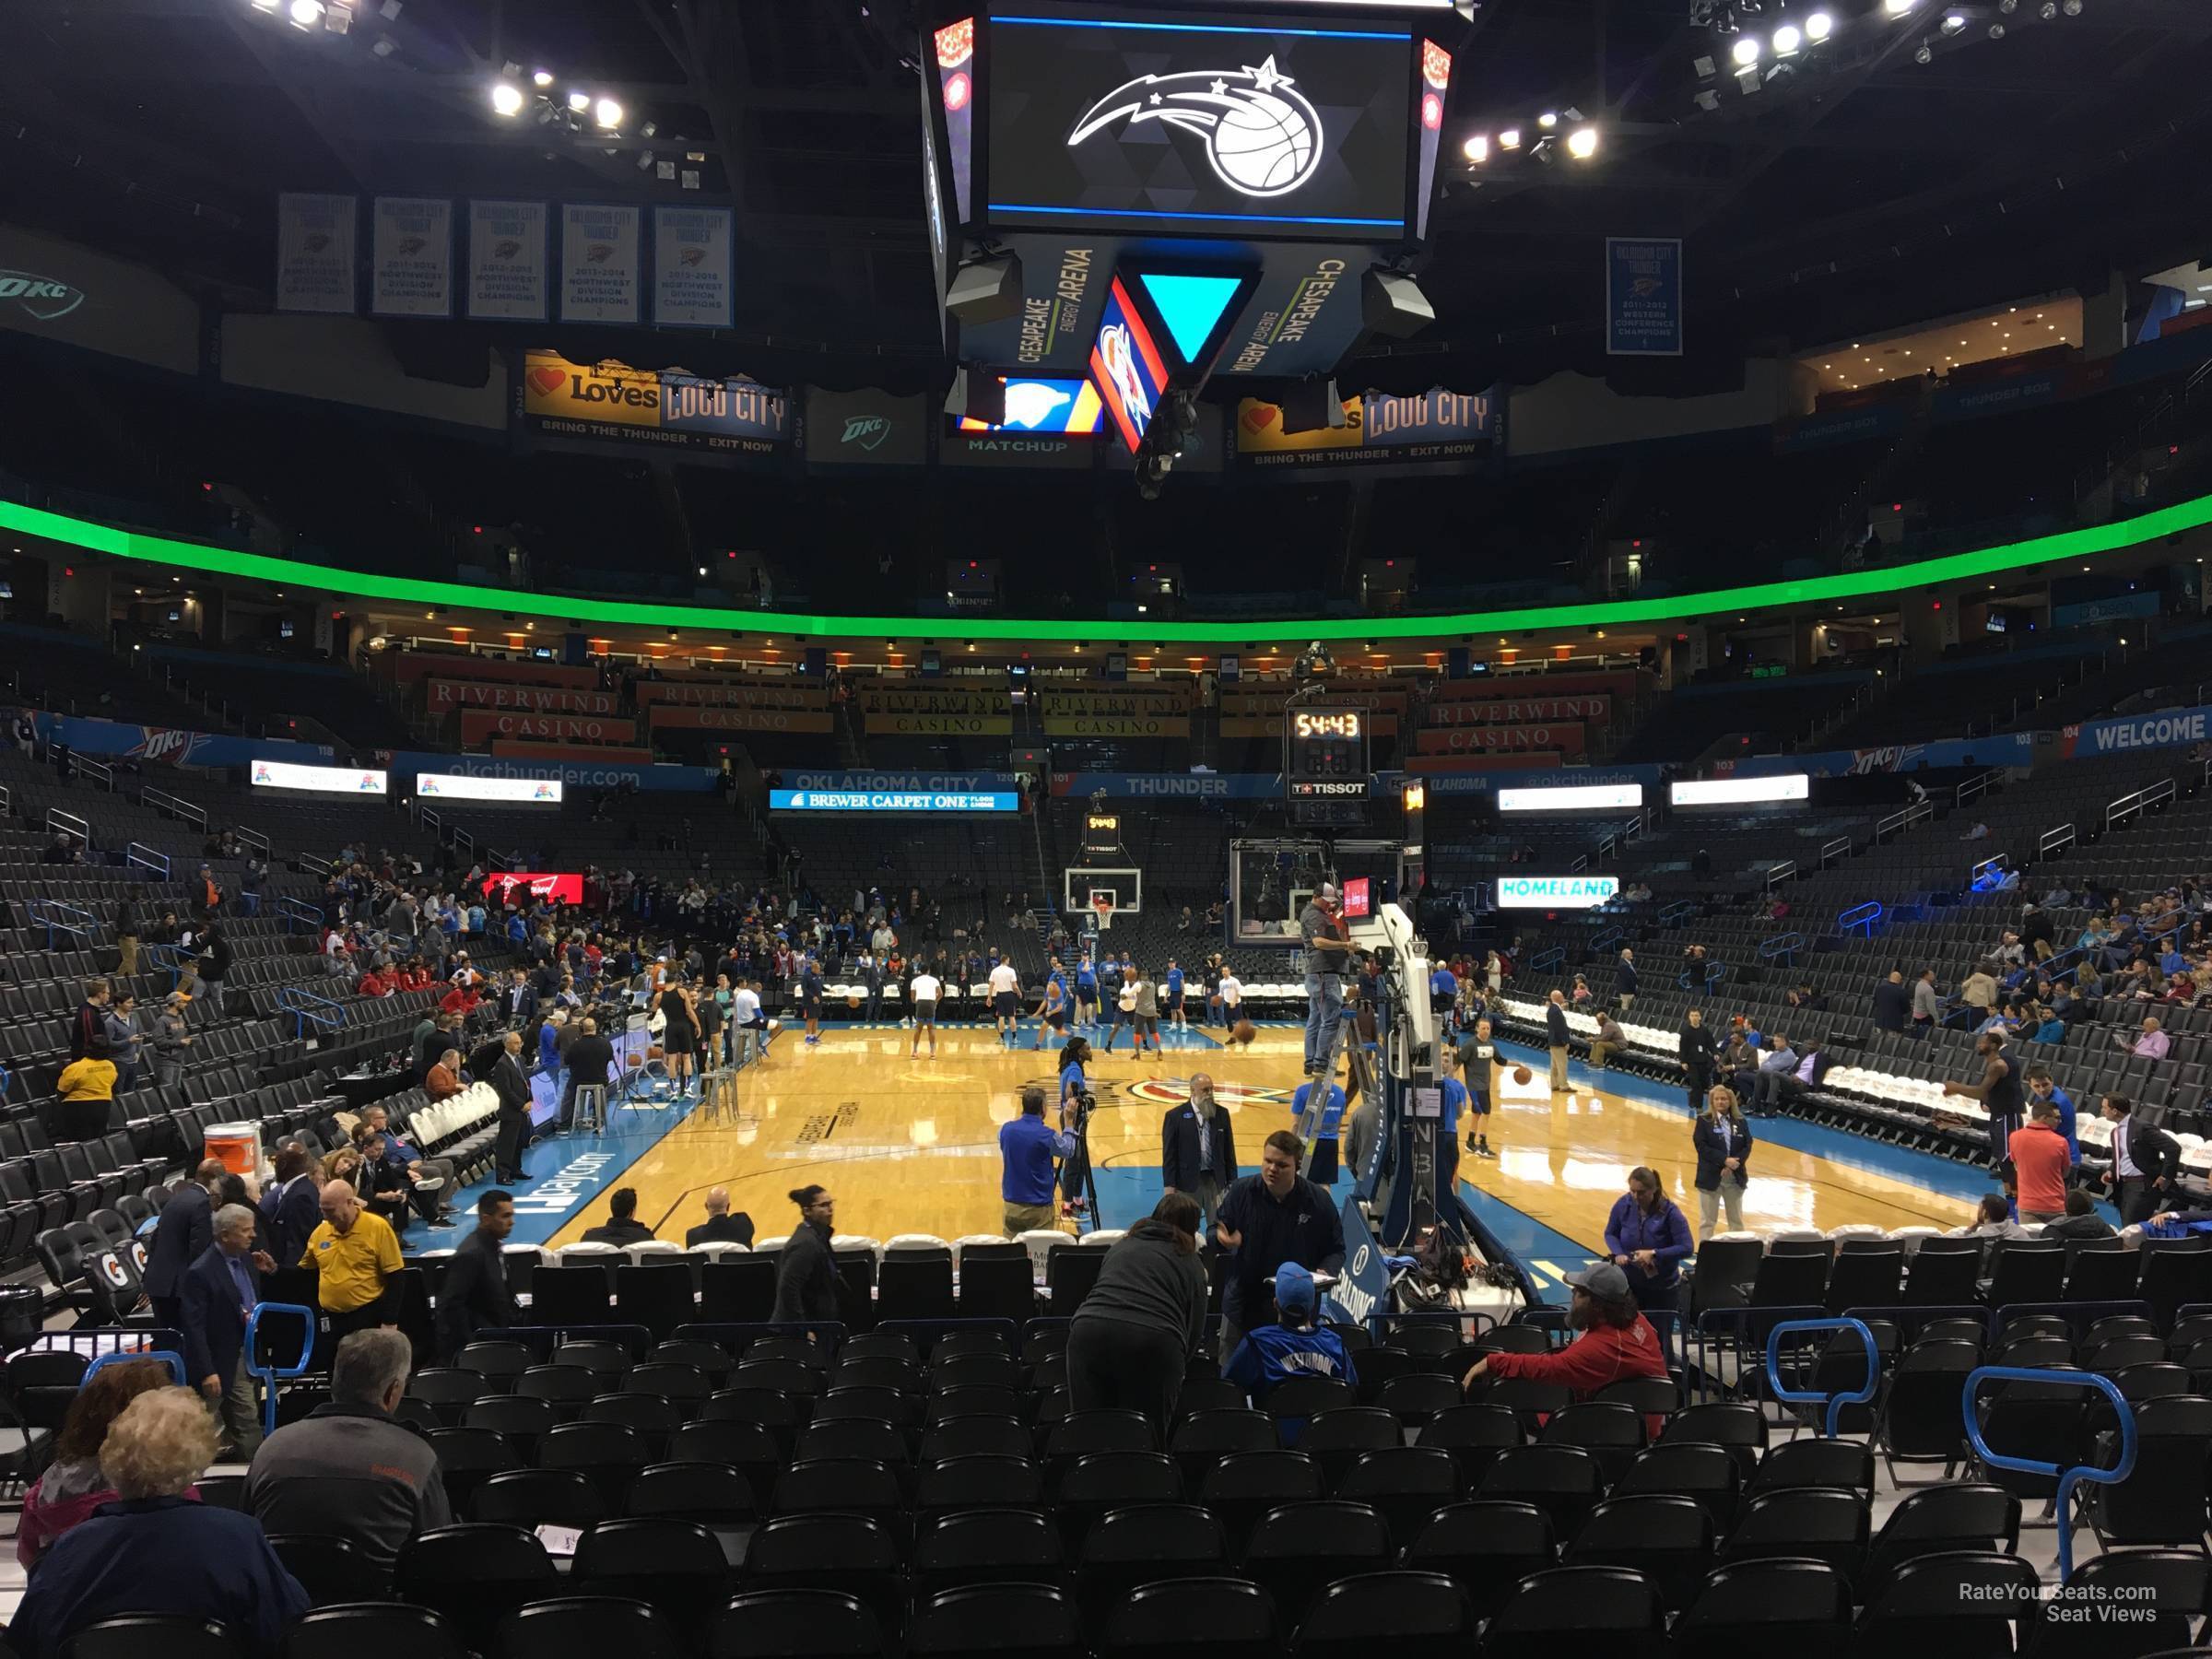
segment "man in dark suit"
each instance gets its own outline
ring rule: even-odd
[[[435,1314],[438,1352],[441,1362],[450,1364],[466,1344],[483,1331],[506,1329],[517,1323],[515,1304],[507,1281],[503,1247],[513,1228],[515,1217],[512,1194],[496,1188],[482,1194],[477,1204],[477,1227],[456,1250],[440,1289]]]
[[[312,1159],[302,1143],[291,1139],[278,1147],[275,1161],[275,1182],[264,1192],[260,1209],[268,1230],[271,1254],[277,1262],[288,1265],[299,1262],[309,1238],[320,1223],[319,1189]]]
[[[489,1080],[499,1099],[498,1133],[495,1153],[496,1180],[505,1184],[518,1183],[527,1179],[522,1169],[522,1156],[530,1124],[531,1093],[519,1059],[524,1039],[519,1031],[509,1031],[504,1037],[499,1057],[491,1067]]]
[[[732,1215],[730,1195],[726,1187],[717,1186],[709,1191],[704,1199],[707,1220],[687,1230],[686,1244],[688,1248],[713,1242],[735,1242],[750,1247],[756,1229],[748,1215],[742,1212]]]
[[[2122,1095],[2107,1094],[2101,1099],[2100,1113],[2111,1124],[2111,1164],[2102,1178],[2118,1207],[2123,1227],[2141,1223],[2156,1213],[2172,1207],[2171,1200],[2179,1191],[2179,1172],[2182,1148],[2175,1139],[2159,1129],[2135,1120],[2133,1100]]]
[[[253,1380],[245,1366],[244,1339],[247,1319],[260,1299],[260,1276],[274,1271],[275,1260],[254,1248],[255,1212],[240,1203],[217,1210],[211,1221],[213,1241],[189,1265],[181,1283],[182,1329],[187,1374],[204,1396],[237,1461],[250,1461],[262,1438]]]
[[[655,1237],[651,1228],[636,1218],[637,1194],[634,1188],[624,1186],[610,1194],[608,1221],[586,1230],[582,1236],[583,1241],[606,1243],[623,1246],[653,1241]]]
[[[226,1171],[220,1160],[208,1159],[198,1165],[192,1179],[182,1183],[162,1206],[148,1253],[143,1282],[160,1328],[180,1329],[182,1318],[182,1284],[185,1272],[213,1241],[211,1192]]]
[[[1164,1115],[1162,1129],[1162,1177],[1166,1191],[1186,1193],[1199,1202],[1205,1225],[1201,1237],[1210,1236],[1222,1194],[1238,1179],[1239,1170],[1230,1121],[1215,1100],[1213,1078],[1200,1072],[1191,1077],[1189,1101]]]
[[[1872,994],[1872,1019],[1877,1030],[1902,1032],[1912,1017],[1912,991],[1905,985],[1901,970],[1892,970],[1886,978],[1877,982]]]

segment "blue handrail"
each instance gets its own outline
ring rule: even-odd
[[[244,1344],[248,1372],[265,1385],[263,1392],[262,1409],[264,1435],[275,1433],[279,1381],[299,1377],[306,1371],[313,1355],[318,1324],[317,1312],[304,1305],[276,1302],[259,1302],[248,1314]],[[256,1362],[258,1328],[264,1314],[273,1312],[300,1317],[305,1325],[305,1338],[298,1363],[289,1369],[271,1364],[265,1369]]]
[[[278,988],[276,1009],[279,1014],[290,1013],[295,1020],[294,1041],[303,1040],[307,1026],[311,1021],[323,1030],[338,1030],[346,1025],[345,1009],[341,1004],[288,986]]]
[[[1864,929],[1866,936],[1871,938],[1886,914],[1885,908],[1879,900],[1869,900],[1841,912],[1837,919],[1838,928],[1846,935],[1855,929]]]
[[[325,923],[323,912],[300,900],[287,897],[278,897],[274,907],[276,914],[286,920],[288,934],[296,931],[295,924],[319,930]]]
[[[192,966],[195,959],[189,956],[177,946],[157,942],[145,945],[142,948],[145,956],[155,967],[167,969],[172,975],[171,989],[175,990],[182,982],[185,971]]]
[[[1705,990],[1724,978],[1727,971],[1727,965],[1723,962],[1708,960],[1701,981],[1694,977],[1692,971],[1686,970],[1678,976],[1677,983],[1680,988],[1697,990]]]
[[[1782,1403],[1827,1404],[1824,1434],[1829,1439],[1837,1438],[1842,1411],[1848,1406],[1870,1402],[1877,1390],[1880,1377],[1880,1358],[1874,1335],[1868,1326],[1855,1318],[1841,1317],[1783,1321],[1771,1328],[1767,1341],[1765,1361],[1770,1395]],[[1861,1340],[1867,1361],[1867,1380],[1862,1388],[1852,1392],[1795,1391],[1783,1388],[1778,1366],[1781,1337],[1789,1333],[1820,1331],[1854,1331]]]
[[[185,1362],[181,1354],[168,1348],[140,1351],[117,1351],[100,1355],[88,1363],[80,1378],[79,1388],[90,1382],[95,1373],[107,1365],[145,1360],[161,1360],[169,1363],[178,1386],[188,1386]]]
[[[2111,1379],[2093,1372],[1988,1365],[1972,1371],[1964,1382],[1961,1402],[1966,1433],[1975,1455],[1987,1466],[2058,1478],[2054,1502],[2057,1528],[2059,1580],[2063,1584],[2072,1580],[2072,1523],[2069,1500],[2076,1486],[2083,1481],[2109,1486],[2124,1480],[2133,1473],[2138,1448],[2137,1428],[2132,1407]],[[2055,1463],[1996,1453],[1988,1447],[1976,1417],[1976,1397],[1983,1383],[1994,1381],[2061,1384],[2099,1389],[2112,1405],[2121,1427],[2119,1464],[2109,1469],[2092,1465],[2077,1465],[2062,1471]]]
[[[1804,937],[1801,932],[1794,931],[1771,937],[1759,943],[1758,953],[1763,959],[1771,960],[1776,958],[1784,958],[1794,963],[1794,954],[1804,947]]]
[[[1547,972],[1562,965],[1565,958],[1565,951],[1563,947],[1554,947],[1530,957],[1526,965],[1531,972]]]
[[[1589,940],[1591,949],[1601,951],[1611,949],[1622,943],[1626,936],[1625,927],[1618,924],[1602,930]]]
[[[46,930],[46,946],[49,950],[54,948],[54,933],[59,930],[88,942],[99,919],[92,912],[62,900],[35,899],[26,902],[26,915],[34,925],[42,925]]]
[[[1694,901],[1685,900],[1677,901],[1663,908],[1659,913],[1658,920],[1663,926],[1672,926],[1696,914],[1699,908]]]

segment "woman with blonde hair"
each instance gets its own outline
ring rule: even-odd
[[[156,1360],[129,1360],[104,1365],[79,1391],[69,1406],[54,1441],[52,1461],[26,1494],[17,1529],[16,1552],[19,1564],[29,1568],[59,1538],[118,1496],[100,1466],[100,1458],[109,1428],[138,1395],[171,1384],[168,1365]]]
[[[1732,1088],[1718,1085],[1708,1091],[1705,1107],[1693,1126],[1693,1145],[1698,1159],[1694,1182],[1699,1197],[1700,1240],[1713,1234],[1718,1213],[1724,1206],[1729,1230],[1743,1230],[1743,1196],[1747,1178],[1747,1159],[1754,1141]]]
[[[190,1492],[217,1453],[217,1428],[198,1396],[183,1387],[163,1386],[134,1397],[109,1427],[99,1453],[100,1466],[116,1498],[55,1541],[41,1558],[7,1631],[8,1644],[23,1659],[58,1659],[76,1633],[98,1620],[124,1612],[170,1614],[229,1626],[242,1651],[257,1659],[275,1659],[284,1630],[308,1609],[308,1595],[275,1555],[258,1520],[241,1512],[201,1504]]]

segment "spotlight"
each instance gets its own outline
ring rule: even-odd
[[[549,70],[539,68],[534,71],[531,77],[535,86],[542,89],[549,87],[553,84],[555,76]]]
[[[597,124],[603,128],[611,129],[618,128],[622,122],[624,112],[619,102],[611,98],[602,98],[597,100],[594,112]]]
[[[1914,63],[1924,66],[1932,62],[1933,53],[1929,42],[1924,39],[1914,53]]]
[[[589,93],[580,89],[572,89],[567,95],[566,100],[568,109],[573,112],[582,113],[589,108],[592,100]]]
[[[1598,147],[1598,133],[1594,127],[1586,126],[1574,129],[1568,137],[1566,146],[1569,155],[1577,160],[1586,160],[1594,156]]]
[[[2018,0],[1999,0],[1998,9],[2001,14],[2010,17],[2017,9]]]
[[[1540,128],[1547,131],[1556,128],[1559,118],[1556,112],[1547,112],[1538,115],[1537,124]]]
[[[312,29],[321,20],[324,8],[323,0],[289,0],[288,16],[293,25],[302,29]]]
[[[1477,134],[1469,136],[1463,145],[1463,153],[1469,163],[1478,164],[1488,160],[1489,153],[1489,140],[1487,135]]]
[[[1798,29],[1792,25],[1784,24],[1775,29],[1771,42],[1773,49],[1778,55],[1786,56],[1795,53],[1802,44],[1802,36]]]
[[[1884,0],[1884,10],[1889,17],[1900,17],[1910,12],[1917,4],[1917,0]]]
[[[1942,33],[1947,36],[1956,36],[1964,30],[1968,20],[1962,13],[1952,12],[1946,15],[1940,26]]]
[[[265,13],[274,13],[277,8],[279,0],[252,0],[253,9]]]
[[[2006,39],[2006,28],[2002,22],[1994,22],[1989,25],[1987,32],[1988,38],[1994,41]]]
[[[2062,9],[2066,17],[2079,17],[2083,8],[2083,0],[2063,0]]]
[[[1823,10],[1812,12],[1805,20],[1804,32],[1806,39],[1816,44],[1825,41],[1833,33],[1834,18],[1830,13]]]
[[[1742,36],[1736,40],[1731,50],[1732,60],[1740,67],[1749,67],[1758,64],[1763,48],[1760,41],[1756,36]]]
[[[1515,150],[1521,147],[1522,135],[1518,128],[1506,128],[1498,135],[1498,143],[1500,148],[1507,150]]]
[[[492,87],[490,97],[495,112],[504,117],[512,117],[518,114],[524,106],[524,99],[520,89],[509,82],[501,81]]]

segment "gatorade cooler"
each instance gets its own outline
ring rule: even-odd
[[[206,1125],[204,1157],[219,1160],[229,1172],[244,1177],[253,1175],[259,1167],[260,1126],[257,1123],[238,1122]]]

